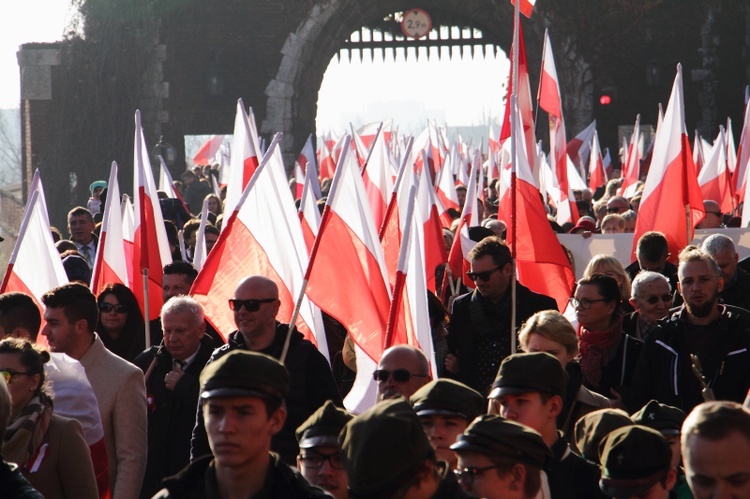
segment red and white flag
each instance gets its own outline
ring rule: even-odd
[[[435,272],[437,267],[443,266],[447,261],[448,257],[443,237],[443,231],[438,209],[436,196],[428,170],[423,169],[418,178],[417,201],[415,215],[421,224],[422,232],[420,236],[424,249],[423,257],[425,268],[425,276],[428,290],[436,293],[437,285]]]
[[[595,120],[566,144],[567,153],[573,163],[577,167],[582,167],[588,164],[589,155],[591,150],[593,137],[596,132],[596,120]]]
[[[123,245],[125,253],[125,262],[133,262],[135,231],[135,222],[134,207],[130,197],[124,194],[124,200],[121,204]],[[132,286],[134,282],[132,265],[126,265],[128,281]]]
[[[294,197],[298,198],[301,195],[305,176],[307,173],[308,169],[312,169],[311,185],[316,198],[322,197],[317,168],[316,163],[316,156],[312,141],[312,133],[308,138],[295,164],[295,177],[298,183],[297,190],[299,194]],[[298,165],[302,175],[301,177],[297,177],[297,167]]]
[[[511,4],[515,6],[516,5],[516,1],[520,1],[519,7],[519,11],[525,16],[529,19],[531,17],[536,0],[511,0]]]
[[[195,165],[208,165],[212,163],[220,148],[224,139],[224,135],[212,135],[203,143],[195,154],[192,159]]]
[[[627,198],[631,198],[634,194],[635,189],[640,176],[640,163],[643,156],[642,143],[642,136],[640,130],[640,114],[638,114],[635,123],[631,139],[628,145],[627,152],[622,173],[623,181],[619,191],[621,195]]]
[[[450,227],[452,223],[452,218],[448,212],[449,208],[460,212],[461,208],[458,201],[455,182],[451,168],[451,161],[446,161],[438,172],[436,191],[437,195],[443,210],[440,214],[441,220],[444,227]],[[448,156],[452,158],[453,154]]]
[[[474,282],[470,280],[466,274],[470,269],[470,264],[468,255],[471,250],[477,244],[469,237],[469,228],[481,225],[477,210],[477,165],[473,165],[469,178],[469,183],[467,187],[466,199],[450,252],[448,258],[452,278],[457,282],[460,278],[467,288],[474,289]]]
[[[703,168],[698,176],[698,183],[704,200],[712,200],[719,204],[720,210],[724,213],[730,213],[734,211],[734,194],[732,188],[731,173],[729,172],[726,154],[725,131],[721,125],[720,130],[709,156]]]
[[[747,169],[750,164],[750,99],[746,103],[742,130],[740,136],[737,154],[737,160],[733,170],[733,178],[735,190],[738,197],[738,202],[744,201],[745,185],[745,180]]]
[[[151,166],[142,128],[140,111],[135,112],[134,163],[134,178],[133,191],[136,195],[134,206],[134,242],[132,266],[132,273],[134,281],[132,289],[137,299],[145,320],[152,320],[158,317],[163,304],[162,291],[162,283],[163,267],[172,261],[171,254]],[[148,310],[146,306],[143,276],[147,270],[148,296]]]
[[[304,186],[300,200],[300,205],[298,210],[298,214],[300,218],[303,236],[309,256],[313,246],[319,230],[320,220],[320,212],[317,203],[319,198],[315,194],[312,185],[313,179],[317,183],[317,173],[310,168],[306,172]]]
[[[651,166],[645,184],[639,209],[633,241],[632,260],[635,260],[635,251],[638,239],[647,231],[659,231],[665,235],[669,243],[670,261],[675,262],[680,252],[693,238],[695,227],[705,216],[701,193],[696,176],[684,119],[684,102],[681,65],[677,65],[677,72],[670,99],[665,112],[662,124],[657,128]]]
[[[738,159],[737,154],[737,149],[733,133],[732,124],[732,120],[728,116],[725,132],[726,155],[728,166],[730,173],[733,173]]]
[[[589,158],[589,187],[593,193],[598,188],[606,183],[608,179],[605,170],[599,142],[597,130],[594,130],[594,134],[592,138],[592,145]]]
[[[319,167],[319,179],[321,183],[325,179],[332,179],[335,174],[336,162],[331,152],[331,150],[325,143],[320,146],[319,152],[320,156]]]
[[[705,163],[705,159],[703,154],[702,141],[698,133],[698,131],[696,128],[695,135],[693,145],[693,159],[696,171],[696,174],[699,174]]]
[[[366,149],[369,149],[376,136],[379,128],[385,140],[386,144],[390,144],[392,137],[392,126],[393,120],[388,120],[381,122],[375,122],[364,125],[357,129],[356,131],[362,143]]]
[[[122,213],[120,203],[121,199],[118,178],[118,164],[113,161],[108,184],[108,193],[102,220],[102,224],[93,268],[90,288],[97,297],[103,287],[109,283],[119,283],[131,288],[135,285],[129,278],[127,262],[132,260],[126,259],[124,238],[122,229],[123,225]]]
[[[368,201],[372,211],[375,227],[380,228],[384,220],[390,193],[392,192],[392,171],[390,150],[386,146],[384,137],[380,133],[376,133],[375,141],[371,143],[371,150],[369,158],[362,172],[363,181]]]
[[[200,216],[200,221],[199,228],[196,234],[196,242],[195,251],[193,259],[193,266],[200,272],[206,260],[208,251],[206,246],[205,231],[208,215],[208,199],[204,199],[202,209]]]
[[[257,136],[253,137],[253,129],[248,116],[244,110],[244,104],[242,99],[238,99],[236,110],[229,168],[229,176],[227,182],[227,191],[225,201],[225,211],[229,213],[233,212],[243,192],[259,163],[258,143]]]

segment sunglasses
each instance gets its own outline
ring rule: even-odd
[[[622,211],[627,211],[627,208],[623,207],[613,207],[611,208],[607,208],[606,212],[610,214],[618,214]]]
[[[10,370],[0,370],[0,374],[4,379],[6,383],[11,383],[14,378],[21,375],[32,376],[34,373],[22,372],[18,372]]]
[[[477,467],[471,467],[460,469],[456,469],[453,471],[459,483],[465,483],[467,486],[471,486],[476,476],[480,475],[487,471],[501,467],[498,465],[493,465],[481,468]]]
[[[341,470],[345,468],[339,452],[328,454],[319,453],[304,454],[299,456],[300,461],[309,469],[318,469],[322,467],[324,462],[327,460],[332,468]]]
[[[488,271],[480,272],[467,272],[467,276],[473,281],[475,282],[479,280],[487,282],[490,278],[492,273],[496,271],[500,270],[501,267],[497,267]]]
[[[268,303],[272,303],[277,301],[277,298],[269,298],[265,299],[251,299],[247,300],[233,299],[229,299],[229,306],[232,311],[239,312],[243,306],[248,312],[254,312],[260,309],[261,304]]]
[[[121,304],[116,304],[116,305],[106,302],[102,302],[104,303],[99,304],[99,310],[106,313],[114,312],[120,314],[127,312],[126,308]]]
[[[658,301],[662,301],[665,303],[671,303],[672,301],[672,296],[669,294],[665,294],[661,296],[658,296],[652,295],[645,298],[643,298],[647,303],[651,305],[655,305]]]
[[[398,369],[391,371],[381,369],[373,372],[373,377],[375,381],[380,382],[386,382],[392,374],[393,380],[399,383],[405,383],[409,381],[411,377],[428,377],[428,375],[423,375],[410,373],[407,369]]]

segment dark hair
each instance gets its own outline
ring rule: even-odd
[[[192,284],[198,274],[197,269],[189,262],[178,260],[176,260],[164,266],[163,271],[163,275],[170,275],[177,274],[186,275],[188,279]]]
[[[179,239],[177,226],[175,224],[172,220],[164,220],[164,224],[169,244],[179,245]]]
[[[524,485],[524,495],[527,497],[534,497],[539,491],[541,487],[541,470],[518,460],[502,455],[486,455],[494,465],[498,465],[496,472],[501,478],[511,472],[514,466],[518,464],[524,467],[526,471],[526,477]]]
[[[578,286],[587,285],[592,285],[596,287],[598,292],[602,297],[604,299],[608,301],[613,301],[619,304],[621,300],[620,290],[616,280],[613,278],[603,274],[594,274],[589,278],[585,278],[578,281]]]
[[[12,338],[8,338],[0,341],[0,354],[13,354],[19,356],[19,360],[24,367],[25,372],[31,375],[39,375],[40,379],[39,383],[33,395],[38,396],[43,393],[47,395],[44,385],[45,381],[45,371],[44,364],[50,360],[50,353],[24,339]]]
[[[428,290],[427,292],[428,304],[428,313],[431,324],[431,326],[433,322],[437,324],[444,323],[449,319],[450,315],[443,303],[434,293]]]
[[[220,232],[218,228],[214,225],[207,224],[205,227],[204,232],[206,234],[213,234],[219,237],[220,233]]]
[[[654,231],[650,231],[643,234],[638,240],[636,252],[637,256],[648,262],[657,262],[666,257],[669,252],[668,242],[665,236],[660,232]]]
[[[79,206],[72,209],[68,212],[68,219],[75,216],[87,216],[89,220],[93,223],[93,217],[90,211],[86,208],[82,206]]]
[[[7,335],[19,326],[29,331],[31,341],[35,343],[41,324],[41,315],[38,307],[31,296],[20,292],[10,292],[0,295],[0,327],[2,327]]]
[[[688,438],[692,435],[714,441],[723,439],[732,432],[740,432],[750,443],[750,414],[739,403],[728,401],[715,401],[700,404],[691,412],[683,423],[682,432],[682,445],[684,450],[688,442]]]
[[[491,256],[495,264],[500,267],[512,262],[510,250],[506,243],[503,240],[496,236],[492,235],[485,238],[478,242],[470,252],[468,256],[472,260],[480,258],[487,255]]]
[[[120,283],[109,283],[104,286],[97,297],[97,305],[103,303],[107,295],[114,295],[122,306],[126,309],[127,317],[123,330],[128,332],[128,334],[137,334],[143,331],[144,325],[144,319],[141,312],[136,298],[132,291],[126,286]],[[100,318],[96,328],[100,333],[104,333],[104,328]]]
[[[87,286],[77,283],[71,283],[56,287],[45,293],[42,297],[42,301],[45,306],[49,308],[62,308],[65,316],[69,323],[74,323],[80,320],[87,320],[87,330],[93,334],[98,321],[98,308],[96,298]]]

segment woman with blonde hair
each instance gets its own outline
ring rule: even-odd
[[[545,310],[532,315],[524,324],[518,333],[520,347],[526,352],[546,352],[557,358],[568,374],[568,380],[564,405],[563,409],[557,418],[557,427],[564,432],[566,438],[570,442],[575,442],[574,435],[575,422],[584,415],[596,410],[610,407],[610,403],[607,398],[599,394],[592,392],[583,386],[581,367],[577,360],[579,351],[578,338],[572,325],[561,313],[551,310]]]
[[[589,279],[596,274],[601,274],[613,278],[617,283],[620,291],[621,303],[621,311],[624,313],[631,313],[633,309],[629,302],[631,295],[631,282],[629,276],[620,262],[614,257],[609,255],[599,254],[590,260],[584,271],[582,278]]]

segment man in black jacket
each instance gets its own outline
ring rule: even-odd
[[[554,298],[533,292],[521,284],[516,283],[516,324],[511,324],[511,286],[515,271],[508,246],[495,235],[479,241],[469,254],[471,269],[468,275],[476,284],[476,291],[457,297],[453,303],[448,338],[449,353],[444,361],[448,375],[487,396],[502,359],[511,354],[511,337],[520,325],[536,312],[549,309],[558,310]]]
[[[286,399],[288,415],[281,431],[273,437],[272,450],[279,453],[284,462],[294,466],[299,449],[294,431],[316,410],[329,399],[341,406],[342,401],[328,362],[312,343],[305,339],[297,330],[292,328],[288,351],[283,363],[289,371],[291,380],[289,395]],[[209,360],[209,364],[234,350],[248,350],[263,353],[280,360],[289,326],[275,321],[279,308],[278,289],[275,282],[258,274],[244,278],[238,285],[232,298],[229,302],[238,330],[230,333],[227,344],[215,350]],[[202,417],[202,412],[199,407],[191,445],[191,461],[210,452]]]

